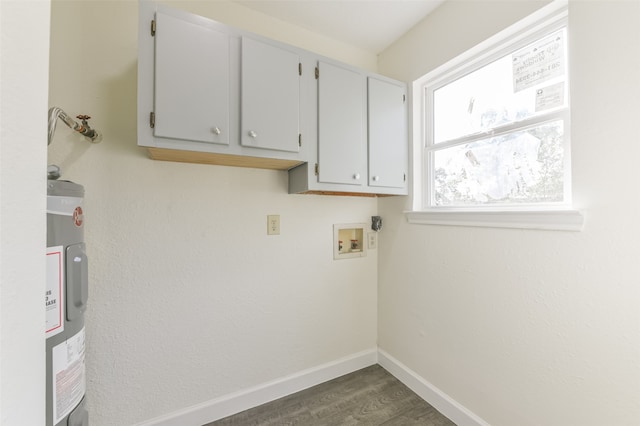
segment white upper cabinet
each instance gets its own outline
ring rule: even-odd
[[[303,193],[365,195],[407,195],[408,156],[406,88],[405,84],[320,55],[152,1],[141,0],[139,4],[137,104],[138,145],[146,148],[151,159],[287,170],[289,177],[289,193]]]
[[[228,35],[210,28],[204,23],[197,23],[157,11],[156,15],[155,34],[155,70],[154,101],[155,121],[153,129],[154,136],[158,137],[228,145],[230,140],[229,105],[229,39]]]
[[[324,62],[319,62],[318,95],[318,182],[353,185],[361,186],[367,182],[365,138],[364,128],[365,112],[365,95],[364,78],[362,74],[347,68]]]
[[[317,124],[317,163],[304,163],[289,170],[289,193],[301,193],[356,195],[406,195],[408,191],[408,154],[406,84],[332,61],[319,61],[317,100],[318,115]]]
[[[299,138],[300,60],[298,54],[248,37],[243,37],[241,49],[241,124],[240,141],[243,146],[291,152],[299,152]]]
[[[408,149],[406,123],[406,109],[405,105],[406,99],[405,88],[403,84],[381,80],[373,77],[368,77],[368,119],[369,185],[376,187],[404,188],[406,184],[408,163]]]

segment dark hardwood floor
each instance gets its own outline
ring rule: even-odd
[[[282,426],[289,425],[312,426],[341,426],[345,425],[374,426],[405,426],[418,425],[441,426],[456,426],[454,424],[380,366],[374,365],[302,391],[203,426]]]

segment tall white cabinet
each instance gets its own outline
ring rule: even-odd
[[[374,77],[368,77],[368,151],[369,185],[373,187],[390,188],[406,188],[408,169],[408,141],[406,111],[406,92],[404,84]]]
[[[243,36],[241,48],[241,130],[240,142],[244,146],[292,152],[299,152],[300,70],[301,64],[299,55],[291,51]]]
[[[408,156],[406,84],[282,43],[225,25],[212,20],[149,1],[141,0],[139,15],[138,110],[138,145],[147,149],[151,159],[288,170],[290,193],[358,195],[407,195]]]
[[[155,68],[154,102],[152,122],[153,136],[161,138],[180,139],[198,142],[228,145],[230,141],[229,94],[230,57],[229,36],[208,26],[186,21],[158,10],[153,30],[155,34]]]
[[[318,182],[361,186],[366,183],[366,169],[365,122],[366,118],[365,89],[361,74],[345,67],[320,61],[318,67]]]

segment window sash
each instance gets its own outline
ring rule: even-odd
[[[469,54],[463,54],[429,73],[421,79],[423,88],[429,89],[430,103],[426,106],[433,107],[433,92],[452,82],[505,56],[509,55],[546,36],[563,28],[568,28],[568,10],[564,8],[554,14],[511,34],[499,34],[495,36],[499,41],[488,40],[481,44]],[[567,76],[569,71],[567,66]]]
[[[571,135],[569,110],[565,108],[558,112],[526,121],[526,125],[507,125],[493,131],[475,135],[462,141],[450,141],[446,143],[440,143],[425,150],[423,167],[426,171],[427,181],[424,187],[423,198],[426,210],[451,211],[491,211],[544,210],[551,210],[564,209],[570,207],[572,201],[571,196],[571,159],[569,154]],[[526,130],[557,121],[563,121],[563,135],[562,148],[564,153],[563,158],[563,201],[555,202],[536,202],[528,203],[524,202],[502,203],[473,204],[457,206],[444,206],[436,205],[435,196],[435,153],[439,151],[485,139],[509,134],[515,132]]]
[[[572,201],[570,140],[571,140],[570,112],[567,107],[562,110],[503,126],[498,127],[489,132],[485,132],[456,140],[436,144],[424,149],[423,162],[424,177],[426,180],[422,196],[423,202],[423,209],[432,210],[449,210],[454,211],[477,210],[518,210],[543,209],[555,209],[569,207]],[[484,204],[465,206],[437,206],[435,202],[435,164],[434,153],[441,150],[482,140],[491,137],[497,137],[517,131],[524,131],[554,121],[563,121],[563,139],[562,146],[564,154],[563,159],[563,194],[563,202],[547,203],[518,203],[510,204],[506,203]]]
[[[569,118],[569,108],[563,108],[546,114],[541,114],[518,121],[497,126],[486,131],[472,134],[442,142],[430,145],[425,148],[427,152],[432,152],[485,139],[491,137],[495,137],[521,130],[525,130],[548,122],[561,120],[567,122]]]

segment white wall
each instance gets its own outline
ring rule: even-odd
[[[45,0],[36,2],[0,1],[0,276],[0,426],[45,424],[45,363],[44,314],[46,223],[45,219],[46,197],[46,166],[47,102],[50,2]]]
[[[371,250],[366,258],[334,261],[332,257],[333,223],[368,222],[377,209],[376,199],[287,195],[287,172],[151,161],[136,143],[137,1],[73,1],[53,0],[51,27],[50,102],[73,114],[91,114],[93,125],[105,135],[100,145],[90,145],[61,124],[49,151],[49,160],[62,166],[63,177],[85,185],[86,236],[90,268],[90,297],[87,315],[87,356],[89,407],[92,426],[131,424],[169,413],[356,353],[377,347],[377,252]],[[249,29],[365,67],[375,67],[376,58],[225,1],[217,2],[176,2],[180,7],[220,21]],[[266,215],[281,214],[281,236],[266,236]]]
[[[569,8],[574,202],[586,215],[585,230],[579,233],[543,231],[408,225],[401,211],[410,207],[410,200],[394,199],[380,200],[380,214],[385,220],[385,229],[380,238],[379,269],[379,343],[380,347],[493,426],[640,425],[640,252],[638,248],[640,196],[635,184],[640,180],[640,131],[637,124],[640,116],[640,2],[571,1]],[[541,6],[541,2],[447,2],[380,57],[379,71],[410,82]]]

